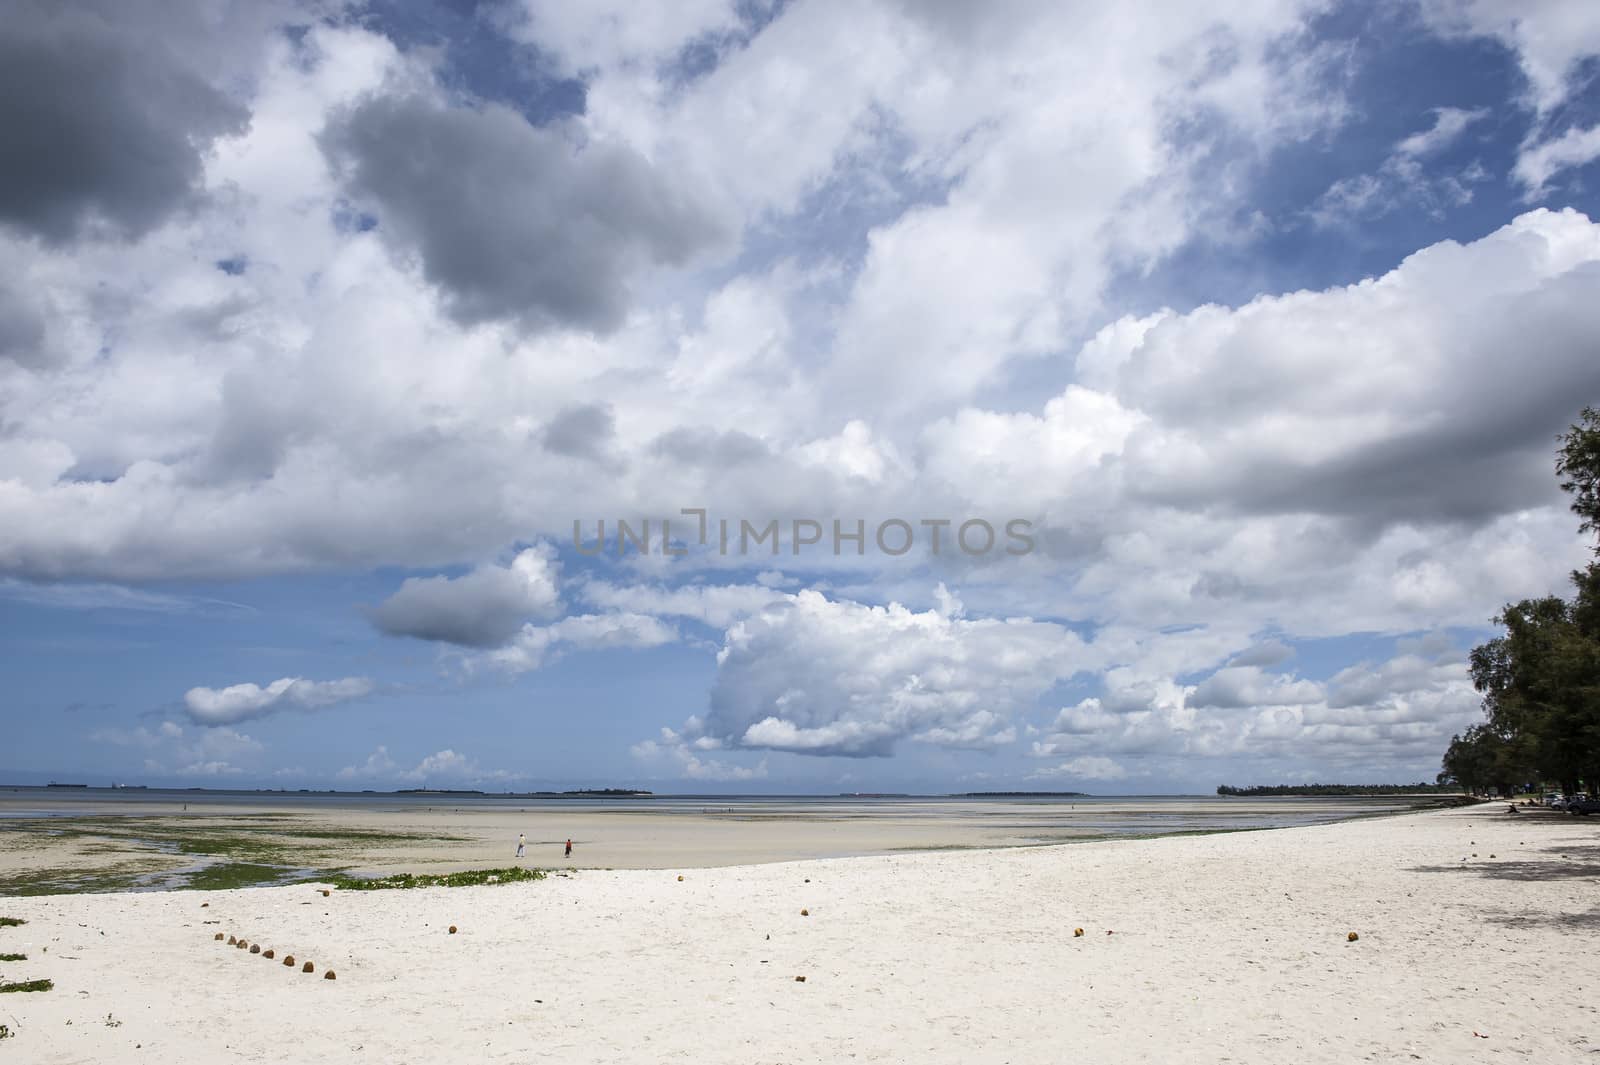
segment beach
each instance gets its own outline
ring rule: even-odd
[[[0,952],[25,952],[27,962],[0,964],[3,980],[52,979],[53,991],[0,997],[0,1019],[13,1033],[0,1051],[31,1062],[363,1061],[760,1062],[1114,1062],[1589,1061],[1600,1051],[1599,822],[1512,814],[1496,804],[1281,830],[700,868],[575,871],[524,884],[329,893],[310,885],[209,892],[160,892],[0,898],[0,913],[27,923],[0,930]],[[272,961],[213,939],[219,932],[274,950]],[[311,974],[279,963],[285,953],[315,964]]]
[[[607,869],[721,866],[920,851],[1024,847],[1116,837],[1277,827],[1395,812],[1449,797],[1299,798],[1136,797],[1056,799],[929,797],[661,797],[608,801],[388,795],[287,796],[266,794],[195,793],[151,799],[140,793],[85,792],[80,800],[35,789],[0,792],[0,895],[175,887],[258,886],[334,872],[362,875],[478,869],[511,863],[519,834],[528,841],[524,864]]]

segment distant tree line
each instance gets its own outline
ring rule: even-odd
[[[1546,782],[1558,783],[1569,796],[1587,786],[1600,789],[1600,542],[1596,542],[1596,560],[1570,576],[1576,593],[1570,600],[1552,596],[1509,604],[1494,620],[1506,633],[1473,649],[1469,663],[1474,687],[1483,695],[1484,721],[1453,737],[1442,761],[1441,783],[1452,782],[1469,791],[1507,794]],[[1560,439],[1555,470],[1581,521],[1580,531],[1600,534],[1600,410],[1587,406],[1578,421]]]
[[[1385,784],[1363,785],[1340,784],[1262,785],[1243,787],[1219,785],[1215,792],[1220,796],[1363,796],[1455,792],[1461,790],[1453,783],[1427,783],[1419,782],[1414,784]]]

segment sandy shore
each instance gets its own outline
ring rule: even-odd
[[[435,872],[513,865],[516,837],[523,832],[529,843],[523,864],[601,869],[655,869],[731,865],[928,850],[1021,847],[1132,833],[1150,834],[1341,818],[1404,807],[1408,800],[1135,800],[1076,804],[1042,802],[747,802],[721,807],[713,801],[509,806],[309,808],[260,803],[57,803],[51,812],[71,816],[17,819],[17,812],[45,806],[36,796],[21,800],[0,796],[0,894],[21,892],[26,880],[48,874],[54,877],[53,891],[67,890],[71,874],[157,875],[194,866],[193,844],[209,861],[266,861],[290,868],[377,874],[405,871]],[[117,876],[111,875],[87,887],[112,891]],[[570,860],[563,852],[567,838],[576,844]]]
[[[26,952],[26,963],[0,963],[0,980],[51,978],[53,992],[0,996],[1,1056],[28,1062],[530,1062],[1149,1062],[1580,1062],[1600,1059],[1600,822],[1510,815],[1493,806],[1286,830],[997,851],[902,855],[674,871],[586,871],[525,885],[323,895],[307,886],[253,890],[0,899],[0,913],[29,923],[0,930],[0,952]],[[212,941],[219,930],[316,963],[314,976]]]

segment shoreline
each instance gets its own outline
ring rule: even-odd
[[[987,800],[930,802],[752,801],[724,807],[692,805],[619,808],[376,806],[297,809],[273,805],[148,803],[65,805],[54,817],[18,817],[17,806],[0,799],[0,895],[148,889],[154,886],[210,888],[262,885],[334,875],[453,872],[518,864],[514,842],[523,834],[529,843],[522,864],[582,868],[666,868],[731,866],[834,856],[1027,847],[1108,839],[1274,827],[1394,813],[1447,801],[1438,799],[1264,799],[1119,800],[1085,804]],[[567,838],[576,844],[571,858],[563,852]]]
[[[1534,1060],[1585,1060],[1600,1048],[1600,960],[1584,932],[1599,930],[1600,831],[1586,820],[1524,819],[1484,806],[1286,829],[990,851],[938,852],[675,870],[580,870],[525,884],[323,894],[311,887],[0,899],[0,912],[29,922],[0,932],[0,949],[27,952],[25,965],[0,965],[6,979],[53,979],[54,991],[0,997],[0,1022],[12,1026],[20,1061],[224,1060],[525,1061],[637,1062],[683,1056],[702,1061],[1100,1061],[1346,1062],[1366,1058],[1449,1063],[1511,1053]],[[219,931],[315,962],[310,976],[213,941]]]

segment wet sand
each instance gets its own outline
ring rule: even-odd
[[[520,865],[607,869],[708,867],[931,850],[1025,847],[1128,835],[1222,830],[1357,816],[1405,808],[1395,800],[1134,800],[1086,803],[1008,801],[743,801],[726,805],[697,801],[530,803],[527,807],[399,805],[341,808],[272,803],[58,802],[52,806],[36,794],[22,799],[0,797],[0,894],[21,892],[29,878],[53,877],[54,890],[110,889],[119,882],[180,886],[182,873],[205,863],[255,861],[294,871],[339,869],[358,875],[404,872],[440,872],[514,865],[517,835],[524,833],[529,843]],[[563,852],[568,838],[575,846],[570,859]],[[24,812],[65,816],[20,818]]]

